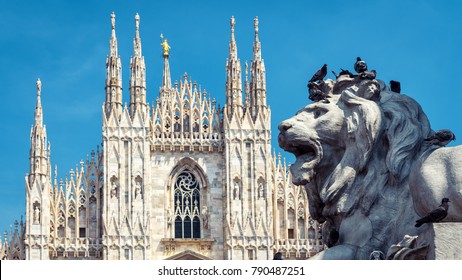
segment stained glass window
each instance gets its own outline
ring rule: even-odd
[[[200,198],[199,183],[193,174],[188,171],[183,171],[178,177],[175,183],[174,190],[174,214],[175,238],[200,238]]]

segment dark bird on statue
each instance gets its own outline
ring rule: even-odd
[[[448,206],[449,208],[448,202],[450,202],[451,201],[447,198],[443,198],[441,204],[438,208],[434,210],[424,217],[416,221],[415,227],[420,227],[422,224],[427,223],[436,223],[441,221],[447,216],[448,212]]]
[[[359,57],[357,57],[357,60],[354,65],[354,70],[359,74],[364,72],[367,71],[367,65],[365,61],[361,60],[361,58]]]
[[[357,76],[358,75],[356,75],[352,73],[348,70],[347,70],[340,68],[341,72],[340,71],[339,76],[346,75],[347,75],[351,78],[353,78]]]
[[[372,80],[376,78],[376,70],[372,70],[370,71],[365,71],[359,74],[360,78],[363,79],[367,79]]]
[[[336,79],[338,79],[340,75],[335,72],[336,71],[331,71],[333,75],[334,75]]]
[[[328,239],[326,245],[329,248],[333,247],[338,241],[339,239],[339,233],[336,229],[332,229],[334,230],[330,231]]]
[[[327,100],[327,94],[322,91],[321,87],[317,84],[313,82],[309,82],[308,84],[309,98],[311,100],[314,102],[317,102],[323,100],[327,103],[331,103]]]
[[[392,80],[390,80],[390,90],[397,93],[400,93],[401,89],[400,84],[400,82]]]
[[[456,139],[455,134],[451,131],[447,129],[443,129],[435,132],[428,138],[423,141],[425,141],[432,145],[437,145],[441,147],[447,146],[446,145],[450,142]]]
[[[327,64],[324,64],[312,77],[309,81],[309,83],[319,81],[319,82],[323,81],[324,78],[327,74]]]

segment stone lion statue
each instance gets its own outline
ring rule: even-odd
[[[391,245],[398,243],[406,235],[417,236],[428,226],[414,227],[415,221],[439,205],[444,196],[451,200],[448,217],[444,221],[462,221],[462,146],[450,148],[432,146],[423,140],[433,133],[427,118],[419,104],[408,96],[392,92],[379,80],[364,80],[340,76],[335,82],[329,79],[323,82],[323,90],[328,92],[328,99],[310,104],[279,125],[279,145],[285,150],[294,154],[297,160],[290,167],[294,184],[305,186],[308,195],[311,218],[323,223],[323,237],[335,230],[340,233],[337,244],[314,257],[321,259],[368,259],[373,250],[387,251]]]

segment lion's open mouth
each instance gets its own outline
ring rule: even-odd
[[[322,150],[321,146],[319,142],[314,140],[310,141],[287,141],[286,136],[282,133],[281,133],[278,140],[281,147],[286,151],[291,153],[295,155],[296,159],[295,163],[291,165],[290,169],[292,174],[293,183],[297,185],[304,185],[310,182],[314,175],[314,169],[319,162],[322,156]]]
[[[315,158],[316,154],[315,149],[310,145],[308,146],[298,147],[293,153],[297,159],[298,161],[298,158],[303,158],[305,160],[312,161],[308,159],[310,158]]]

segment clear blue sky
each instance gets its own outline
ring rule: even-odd
[[[460,88],[462,58],[461,1],[307,1],[159,1],[123,0],[77,1],[14,1],[0,0],[0,97],[3,105],[0,114],[2,133],[1,140],[0,231],[6,230],[13,221],[25,213],[25,175],[29,170],[30,129],[33,123],[37,78],[42,79],[42,102],[51,152],[52,165],[58,165],[58,177],[62,178],[101,143],[101,107],[105,97],[105,60],[109,50],[109,41],[111,30],[110,15],[113,10],[116,14],[116,29],[123,68],[124,102],[128,102],[129,60],[133,52],[134,16],[138,12],[141,18],[140,30],[147,71],[148,100],[152,103],[158,95],[162,71],[162,60],[159,34],[164,33],[172,47],[170,63],[173,82],[186,72],[223,105],[224,101],[225,69],[230,33],[229,20],[232,15],[236,20],[236,37],[241,63],[252,58],[253,18],[259,16],[259,32],[267,73],[268,102],[272,110],[273,148],[281,152],[277,145],[277,124],[308,103],[306,82],[316,70],[325,63],[329,64],[329,70],[352,69],[356,56],[361,56],[378,74],[378,78],[387,82],[392,79],[400,81],[403,93],[415,98],[422,106],[435,130],[446,128],[452,129],[459,139],[450,145],[460,145],[462,137],[462,93]],[[291,155],[285,154],[289,161],[293,160]]]

